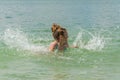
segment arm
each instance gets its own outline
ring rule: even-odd
[[[55,41],[51,43],[49,47],[49,51],[52,52],[53,52],[57,44],[57,41]]]

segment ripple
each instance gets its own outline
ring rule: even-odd
[[[14,17],[11,16],[7,16],[4,18],[10,19]]]

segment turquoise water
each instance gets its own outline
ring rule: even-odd
[[[120,78],[120,6],[119,1],[110,0],[109,2],[106,0],[97,1],[95,0],[90,1],[86,0],[85,1],[81,0],[68,0],[70,1],[64,0],[32,0],[10,0],[12,1],[6,0],[0,0],[0,80],[119,80]],[[48,50],[49,45],[53,40],[51,33],[51,27],[52,23],[57,23],[64,27],[68,30],[69,38],[69,45],[76,45],[80,48],[72,49],[73,48],[68,49],[63,53],[57,53],[51,54]]]

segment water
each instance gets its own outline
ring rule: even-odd
[[[97,1],[95,0],[90,1],[86,0],[85,1],[81,0],[68,0],[70,1],[65,0],[61,1],[57,0],[29,0],[31,1],[25,0],[1,0],[0,3],[0,60],[0,80],[119,80],[120,76],[120,48],[120,9],[119,11],[120,6],[119,1],[110,0],[109,2],[106,0]],[[48,50],[49,45],[53,40],[51,33],[51,27],[52,23],[57,23],[64,27],[68,30],[69,36],[69,45],[76,45],[80,48],[71,48],[67,50],[63,53],[59,53],[51,54]]]

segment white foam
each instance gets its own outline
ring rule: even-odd
[[[13,30],[14,29],[6,29],[4,32],[3,39],[4,43],[10,47],[15,47],[23,50],[27,50],[35,52],[47,52],[47,48],[46,47],[42,45],[38,46],[39,45],[35,45],[32,43],[30,43],[26,35],[24,34],[22,33],[24,32],[22,32],[17,29]]]
[[[84,49],[97,51],[102,50],[104,48],[105,42],[104,37],[100,36],[99,34],[95,35],[87,31],[83,32],[79,32],[74,42],[73,43],[74,46],[77,46]],[[82,34],[85,33],[89,35],[90,36],[89,40],[85,43],[84,39],[83,38],[84,35]]]
[[[82,46],[82,34],[83,33],[79,32],[74,42],[73,41],[73,46]]]
[[[103,38],[99,36],[93,36],[87,43],[84,47],[85,49],[92,50],[102,50],[104,47],[105,43],[104,38]]]

